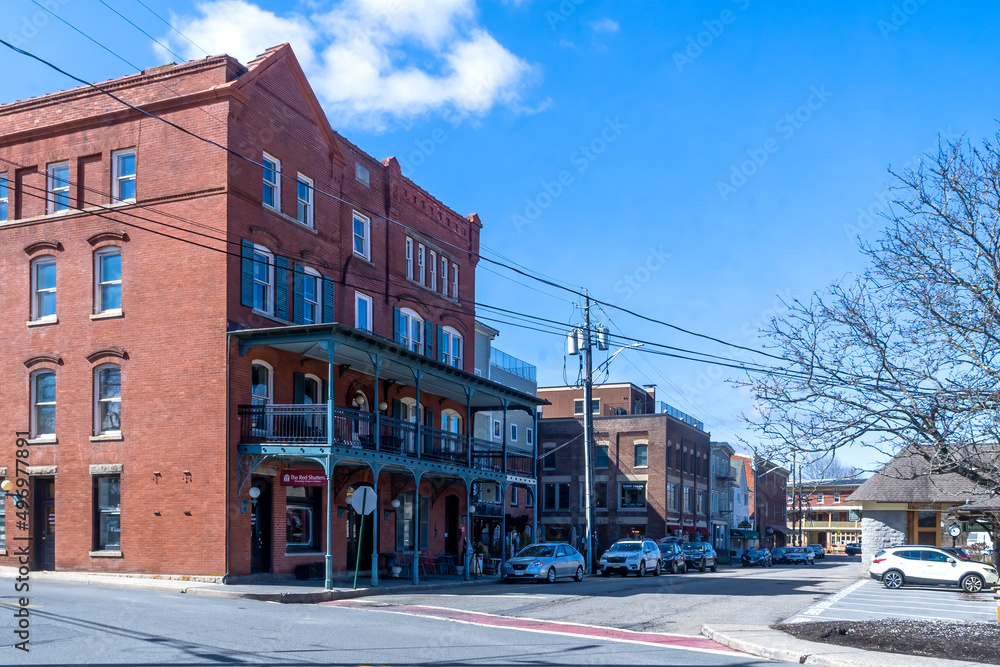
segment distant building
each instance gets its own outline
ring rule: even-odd
[[[645,536],[657,540],[669,534],[690,541],[711,541],[709,494],[711,489],[710,437],[700,421],[656,400],[654,390],[627,383],[596,385],[593,390],[594,434],[595,449],[593,456],[596,546],[603,548],[624,537]],[[566,540],[580,546],[585,533],[583,437],[583,389],[574,387],[545,387],[538,390],[538,397],[552,403],[543,407],[543,419],[539,420],[539,442],[542,459],[539,487],[541,506],[538,518],[546,539]]]
[[[786,545],[787,521],[787,480],[790,473],[780,466],[759,458],[755,461],[749,457],[737,455],[733,459],[742,459],[748,471],[748,482],[751,491],[750,520],[760,538],[760,547],[771,548]]]
[[[736,451],[727,443],[714,441],[711,445],[711,499],[710,506],[712,543],[719,555],[720,562],[727,564],[730,560],[730,534],[734,509],[734,498],[737,481],[730,459]]]
[[[849,496],[866,481],[862,478],[803,481],[791,491],[787,499],[788,528],[791,543],[798,545],[821,543],[831,553],[843,553],[847,544],[861,542],[862,505],[848,500]]]

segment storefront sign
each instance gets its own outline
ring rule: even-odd
[[[312,487],[326,486],[327,480],[326,476],[321,472],[285,471],[281,476],[281,486]]]

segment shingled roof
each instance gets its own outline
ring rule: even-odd
[[[893,458],[878,472],[871,477],[850,495],[849,500],[853,502],[865,501],[891,503],[964,504],[968,501],[978,506],[994,506],[1000,508],[1000,497],[990,497],[989,493],[971,481],[955,473],[930,474],[930,463],[913,447],[904,450]]]

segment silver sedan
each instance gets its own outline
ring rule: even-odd
[[[504,581],[510,582],[519,579],[527,579],[544,580],[553,584],[557,578],[570,577],[582,582],[584,575],[584,557],[575,549],[567,543],[540,543],[525,547],[516,556],[505,563],[503,575]]]

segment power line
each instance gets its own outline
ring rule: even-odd
[[[151,8],[141,0],[136,0],[136,2],[146,9],[157,18],[190,43],[208,56],[212,55],[205,49],[196,43],[172,24]]]
[[[183,62],[188,60],[175,52],[144,30],[131,20],[103,0],[97,0],[104,6],[151,40],[166,51]]]

